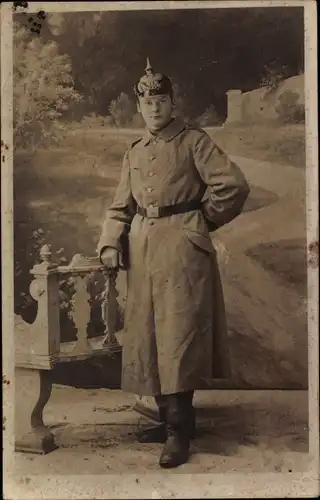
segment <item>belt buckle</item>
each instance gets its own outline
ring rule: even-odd
[[[147,218],[160,218],[159,207],[155,206],[149,207],[148,206],[146,210]]]

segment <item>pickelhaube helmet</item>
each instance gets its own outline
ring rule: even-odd
[[[155,73],[150,63],[149,58],[147,58],[147,64],[145,70],[145,74],[140,79],[134,86],[134,92],[137,97],[144,97],[157,95],[168,94],[172,97],[173,92],[171,80],[166,75],[159,73]]]

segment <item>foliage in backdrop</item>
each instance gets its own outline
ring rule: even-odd
[[[276,108],[276,112],[278,113],[279,120],[284,123],[304,123],[305,119],[305,106],[299,102],[299,96],[297,93],[287,90],[280,95],[279,102]]]
[[[80,94],[74,87],[71,61],[68,55],[60,53],[58,44],[53,41],[45,41],[32,35],[24,26],[14,23],[14,63],[13,67],[14,117],[14,135],[15,147],[27,149],[29,146],[32,150],[40,144],[44,145],[48,141],[54,140],[57,132],[61,131],[59,120],[72,104],[81,100]]]

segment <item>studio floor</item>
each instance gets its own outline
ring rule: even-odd
[[[192,442],[190,462],[167,473],[248,472],[302,472],[307,468],[308,450],[308,395],[306,391],[282,391],[276,390],[254,391],[215,390],[196,392],[194,402],[197,409],[197,421],[198,435]],[[159,471],[158,461],[162,444],[139,444],[134,436],[138,428],[149,423],[147,419],[134,411],[135,397],[117,390],[87,390],[55,385],[43,418],[55,436],[58,449],[46,455],[15,453],[15,473],[19,475],[55,474],[115,474],[124,472],[137,474]]]

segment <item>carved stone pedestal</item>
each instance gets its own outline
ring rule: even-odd
[[[57,448],[54,441],[54,437],[48,428],[43,424],[43,410],[50,397],[52,388],[52,384],[49,371],[26,368],[16,367],[15,376],[15,451],[43,454],[49,453]]]

